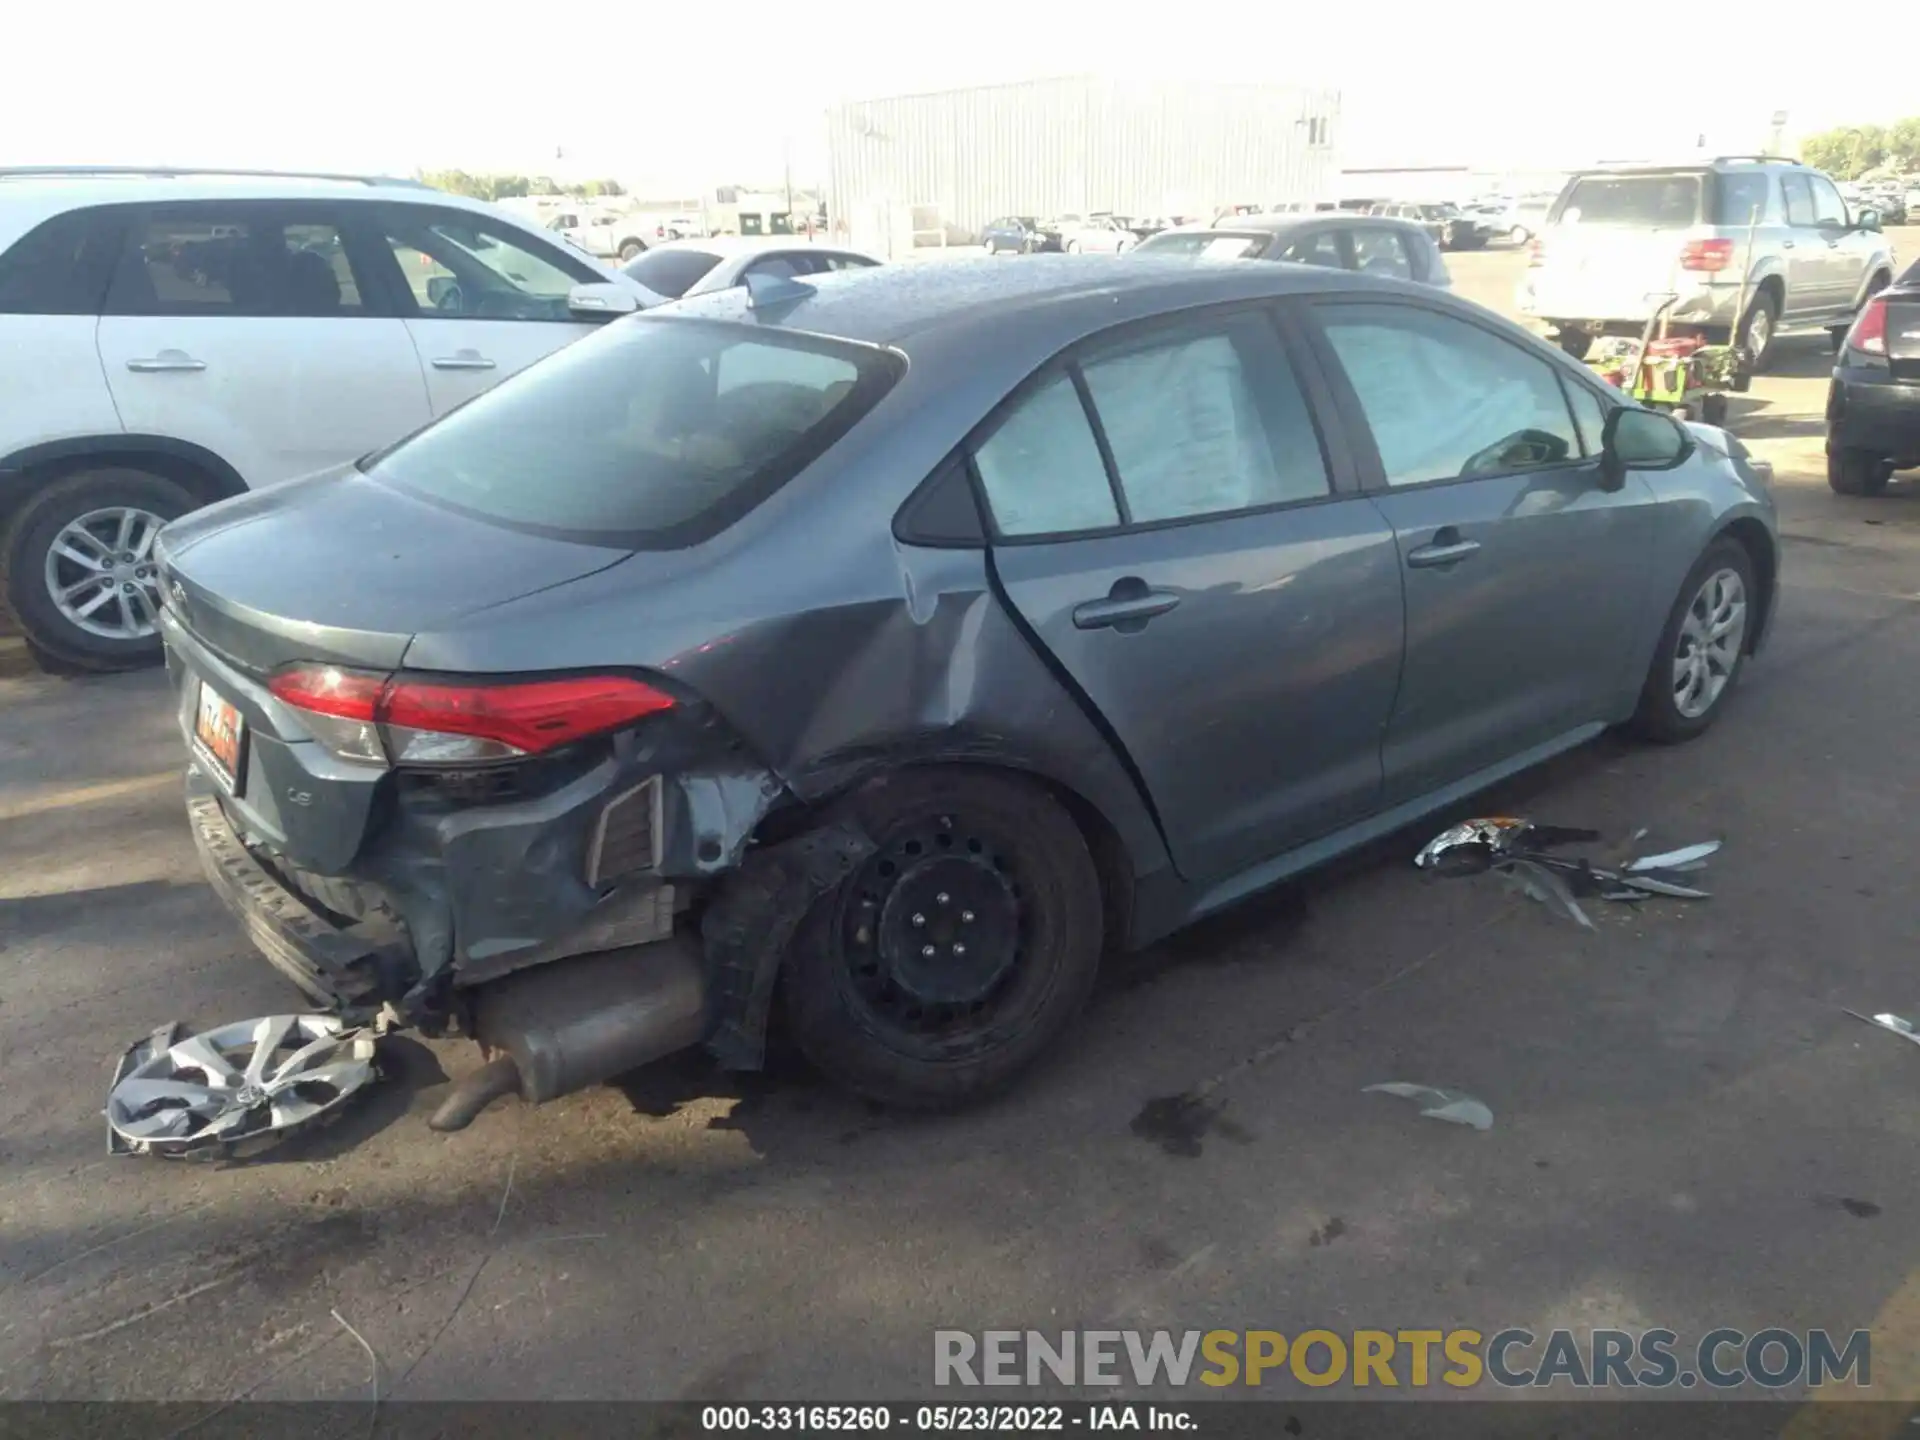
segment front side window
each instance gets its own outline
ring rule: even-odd
[[[1206,231],[1166,232],[1150,237],[1135,248],[1135,253],[1156,256],[1181,256],[1196,259],[1234,259],[1258,256],[1268,244],[1270,237],[1258,232],[1225,232],[1210,230]]]
[[[107,301],[107,314],[335,318],[366,314],[361,286],[348,257],[341,229],[331,221],[268,207],[233,208],[215,204],[172,207],[142,215],[132,223]]]
[[[1360,272],[1410,280],[1414,279],[1414,266],[1403,236],[1392,230],[1362,227],[1353,232],[1354,265]]]
[[[569,321],[573,318],[566,299],[573,286],[600,278],[594,271],[558,249],[546,247],[517,232],[463,212],[398,206],[387,207],[382,217],[385,242],[399,266],[418,311],[438,317],[536,321]]]
[[[1132,521],[1144,523],[1226,513],[1326,496],[1330,486],[1316,430],[1279,338],[1264,315],[1245,315],[1141,342],[1084,362],[1085,381],[1108,443]]]
[[[1811,175],[1806,178],[1811,189],[1816,224],[1824,227],[1845,228],[1848,223],[1846,206],[1835,187],[1824,176]]]
[[[645,252],[622,268],[626,275],[656,293],[672,299],[680,299],[720,262],[720,256],[709,251],[696,248],[664,247]]]
[[[1465,321],[1409,305],[1341,304],[1321,308],[1324,331],[1359,400],[1374,439],[1388,484],[1396,487],[1521,471],[1577,458],[1582,450],[1562,387],[1550,362]]]
[[[437,423],[362,464],[370,478],[462,514],[514,528],[621,548],[664,549],[699,543],[751,510],[848,431],[894,383],[900,368],[896,357],[878,349],[709,321],[646,316],[609,326],[459,407]]]

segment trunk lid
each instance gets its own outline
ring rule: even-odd
[[[629,549],[546,537],[475,520],[380,484],[349,467],[259,491],[193,514],[167,527],[160,542],[164,594],[177,622],[240,671],[259,677],[290,661],[316,661],[375,669],[396,668],[415,633],[444,626],[459,617],[590,574],[625,559]]]
[[[1541,261],[1528,272],[1537,314],[1552,319],[1643,320],[1654,310],[1648,295],[1684,289],[1701,277],[1684,274],[1679,263],[1686,241],[1715,234],[1706,224],[1708,176],[1698,171],[1590,173],[1576,178],[1550,210],[1540,236]]]

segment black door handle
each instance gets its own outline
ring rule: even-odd
[[[1083,602],[1072,610],[1073,625],[1078,629],[1114,628],[1124,633],[1138,632],[1149,620],[1177,608],[1182,597],[1176,592],[1149,588],[1140,578],[1129,576],[1116,581],[1105,598]]]
[[[1479,542],[1463,538],[1456,527],[1445,526],[1437,531],[1429,543],[1409,551],[1405,557],[1407,565],[1412,568],[1443,568],[1452,566],[1474,555],[1481,548]]]

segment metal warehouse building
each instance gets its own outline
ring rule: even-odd
[[[1339,113],[1338,92],[1269,85],[1147,82],[1075,77],[855,102],[835,106],[827,113],[828,215],[850,240],[889,256],[915,244],[970,240],[990,219],[1013,213],[1040,217],[1108,211],[1135,216],[1210,216],[1219,206],[1331,197]]]

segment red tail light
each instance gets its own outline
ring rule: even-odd
[[[301,711],[316,738],[343,758],[402,764],[449,765],[480,763],[543,753],[580,739],[613,730],[674,706],[672,698],[641,681],[626,676],[596,676],[502,683],[395,676],[389,678],[332,667],[301,665],[282,670],[271,679],[269,689],[281,701]]]
[[[1728,239],[1689,240],[1683,247],[1680,258],[1680,267],[1686,271],[1716,273],[1729,267],[1734,259],[1734,242]]]
[[[1886,329],[1887,321],[1887,301],[1876,295],[1865,304],[1848,333],[1844,343],[1847,348],[1867,354],[1884,357],[1887,353]]]
[[[1533,238],[1529,243],[1527,249],[1527,263],[1530,268],[1537,268],[1545,263],[1545,248],[1544,241],[1539,238]]]

